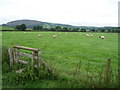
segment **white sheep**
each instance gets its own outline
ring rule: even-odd
[[[91,34],[88,36],[93,37],[93,35]]]
[[[99,38],[104,39],[106,38],[103,36],[99,36]]]
[[[42,37],[43,36],[39,34],[38,37]]]
[[[88,34],[85,35],[88,37],[90,37],[90,35]]]
[[[53,38],[56,38],[57,35],[53,34],[55,35],[52,35]]]

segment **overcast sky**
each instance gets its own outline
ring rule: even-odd
[[[6,23],[10,21],[18,20],[23,19],[28,19],[42,21],[47,22],[58,23],[74,25],[81,26],[118,26],[118,1],[120,1],[120,0],[0,0],[0,24]]]

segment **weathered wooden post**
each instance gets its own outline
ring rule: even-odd
[[[14,51],[15,55],[14,53],[15,57],[14,55],[15,61],[17,64],[19,61],[19,57],[20,59],[19,54],[19,48],[14,48]],[[20,45],[18,44],[16,44],[15,47]]]
[[[38,49],[37,56],[37,61],[38,65],[37,63],[38,67],[37,69],[39,74],[40,76],[40,68],[41,64],[42,64],[40,60],[41,60],[41,54],[40,49]]]
[[[110,67],[111,59],[109,58],[108,57],[105,70],[104,81],[105,84],[108,85],[108,83],[110,80]]]
[[[32,54],[31,63],[32,68],[34,68],[35,62],[35,52],[33,50]]]
[[[15,56],[16,55],[15,61],[16,63],[19,62],[19,57],[20,59],[19,54],[19,49],[18,48],[14,49],[16,50]]]
[[[40,67],[41,63],[41,54],[40,49],[38,49],[38,53],[37,57],[38,61],[38,67]]]
[[[8,48],[9,57],[10,61],[10,66],[13,66],[14,62],[14,59],[13,48]]]

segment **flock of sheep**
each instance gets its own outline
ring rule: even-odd
[[[87,37],[93,37],[93,35],[91,34],[86,34]],[[100,39],[105,39],[105,36],[99,36]]]
[[[86,34],[87,37],[93,37],[93,35],[91,34]],[[54,34],[53,33],[52,38],[56,38],[57,36],[58,35]],[[105,36],[99,36],[100,39],[105,39]],[[40,35],[39,33],[38,37],[42,37],[41,33]],[[1,37],[3,35],[1,34],[0,34]],[[66,31],[65,34],[67,34]],[[27,32],[22,32],[25,33]]]
[[[54,34],[53,33],[52,38],[56,38],[57,36],[58,35]],[[38,37],[42,37],[43,36],[39,34]]]
[[[93,35],[91,34],[86,34],[87,37],[93,37]],[[57,36],[58,35],[54,34],[53,33],[52,38],[56,38]],[[105,36],[99,36],[100,39],[105,39]],[[38,37],[42,37],[43,36],[39,34]],[[65,34],[67,34],[66,32]]]

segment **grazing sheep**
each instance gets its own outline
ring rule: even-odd
[[[55,35],[52,35],[53,38],[56,38],[57,35],[53,34]]]
[[[25,33],[27,32],[22,32]]]
[[[88,34],[85,35],[88,37],[90,37],[90,35]]]
[[[104,39],[106,38],[103,36],[99,36],[99,38]]]
[[[65,34],[67,34],[66,32]]]
[[[86,34],[87,37],[93,37],[93,35],[91,34]]]
[[[3,35],[1,34],[0,34],[1,37]]]
[[[90,34],[91,37],[94,37],[92,36],[94,35]]]
[[[42,35],[38,35],[38,37],[42,37]]]
[[[88,36],[93,37],[93,35],[91,34]]]

